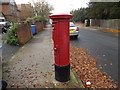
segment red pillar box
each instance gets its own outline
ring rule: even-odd
[[[54,52],[55,68],[55,78],[57,81],[64,82],[68,81],[70,78],[70,68],[69,53],[69,39],[70,41],[69,37],[70,39],[69,32],[69,26],[70,18],[72,18],[72,15],[66,14],[60,14],[58,15],[53,15],[49,16],[52,20],[52,28],[53,26],[52,36],[54,43]]]

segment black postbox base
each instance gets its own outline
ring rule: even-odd
[[[55,79],[60,82],[66,82],[70,80],[70,63],[69,65],[63,66],[59,66],[55,65]]]

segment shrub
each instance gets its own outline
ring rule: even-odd
[[[44,17],[40,16],[37,16],[33,18],[35,21],[46,21],[48,20]]]
[[[33,22],[40,21],[47,22],[47,19],[45,17],[41,16],[36,16],[32,18],[28,18],[25,20],[29,22]]]
[[[7,32],[8,38],[7,39],[7,43],[14,45],[19,45],[19,40],[17,34],[17,27],[18,26],[14,25],[10,27],[10,30],[9,28]]]
[[[32,19],[34,18],[27,18],[26,21],[29,22],[35,21]]]

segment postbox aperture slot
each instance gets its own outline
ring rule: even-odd
[[[59,21],[54,21],[52,22],[53,24],[58,22]]]

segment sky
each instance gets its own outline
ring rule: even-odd
[[[47,2],[51,5],[53,6],[54,10],[51,12],[54,14],[64,13],[69,14],[71,10],[77,9],[83,7],[87,7],[87,2],[88,4],[89,0],[44,0]],[[25,3],[32,2],[32,0],[15,0],[17,4]],[[38,0],[33,0],[36,1]]]

